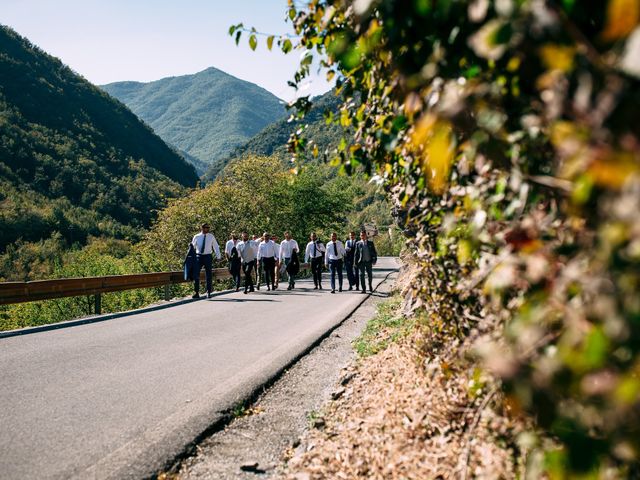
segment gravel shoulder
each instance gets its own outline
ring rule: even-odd
[[[212,434],[197,445],[195,454],[176,465],[170,471],[159,475],[159,479],[261,479],[273,477],[281,465],[292,455],[309,428],[323,421],[318,412],[322,405],[339,396],[342,391],[340,383],[350,378],[346,367],[355,359],[352,341],[360,335],[367,323],[375,314],[377,304],[388,297],[393,287],[397,274],[393,272],[359,308],[316,347],[288,370],[250,406],[237,406],[236,418],[222,430]]]

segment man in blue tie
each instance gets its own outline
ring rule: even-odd
[[[349,283],[349,291],[353,290],[354,285],[357,292],[359,288],[359,273],[355,265],[356,240],[356,236],[355,232],[351,231],[345,245],[346,249],[345,262],[345,266]]]
[[[331,294],[335,293],[335,278],[337,273],[339,284],[339,291],[342,292],[343,278],[343,272],[342,274],[344,254],[346,254],[344,246],[341,241],[337,239],[337,235],[334,231],[331,236],[331,241],[327,243],[326,248],[325,261],[325,265],[329,267],[330,272]]]
[[[196,251],[197,264],[194,279],[194,288],[195,292],[192,298],[199,298],[200,272],[204,265],[205,270],[207,297],[211,297],[212,291],[212,255],[214,251],[218,260],[221,258],[219,247],[214,235],[209,232],[210,228],[208,224],[204,223],[201,226],[201,232],[195,235],[191,242]]]

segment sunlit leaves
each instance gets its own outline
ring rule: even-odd
[[[431,189],[436,193],[442,194],[446,185],[455,154],[455,140],[451,126],[448,122],[440,120],[431,115],[425,115],[417,124],[411,138],[412,146],[418,157],[425,176]]]
[[[293,46],[291,40],[287,39],[285,39],[282,44],[282,48],[281,46],[282,51],[286,54],[290,52],[292,50]]]
[[[605,29],[602,33],[602,37],[606,40],[616,40],[625,37],[631,33],[637,25],[640,20],[640,3],[636,0],[609,0],[607,8],[607,21]]]
[[[552,44],[548,44],[541,47],[540,52],[541,58],[544,64],[548,69],[557,70],[564,72],[568,72],[572,70],[574,66],[574,59],[576,52],[576,48],[571,46],[556,45]]]

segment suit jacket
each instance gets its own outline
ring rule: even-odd
[[[298,254],[294,249],[291,254],[291,259],[290,257],[289,263],[286,268],[287,272],[291,275],[297,275],[299,272],[300,268],[300,264],[298,256]]]
[[[362,262],[362,252],[364,245],[364,243],[361,239],[356,245],[355,260],[355,264],[358,265]],[[377,264],[377,253],[373,241],[367,239],[367,243],[370,252],[372,264]]]
[[[196,273],[196,269],[198,265],[195,247],[190,243],[187,254],[183,263],[183,271],[185,280],[194,280]],[[199,275],[199,272],[196,274]]]
[[[353,240],[353,245],[346,253],[345,258],[345,262],[350,264],[354,263],[355,256],[358,240]],[[344,242],[345,248],[346,250],[348,243],[352,241],[349,239]]]

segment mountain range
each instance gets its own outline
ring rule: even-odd
[[[234,150],[271,123],[282,118],[286,114],[283,102],[266,90],[249,82],[241,80],[212,67],[195,74],[165,78],[147,83],[128,81],[111,83],[100,87],[106,92],[126,105],[168,143],[186,153],[185,157],[194,165],[200,174],[212,165],[229,156]]]

